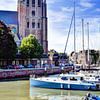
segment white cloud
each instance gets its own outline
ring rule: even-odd
[[[48,4],[52,4],[56,2],[56,0],[48,0],[47,2]]]
[[[91,3],[91,0],[80,0],[80,4],[82,7],[91,8],[94,6],[94,3]]]
[[[50,22],[54,22],[52,23],[57,22],[55,23],[60,22],[62,22],[66,20],[67,18],[68,20],[71,13],[67,14],[69,13],[65,14],[66,13],[61,11],[57,11],[51,10],[49,8],[48,13],[48,15]]]
[[[65,12],[73,12],[73,7],[62,7],[61,10]]]
[[[11,10],[16,11],[17,9],[17,0],[0,0],[0,10]]]
[[[100,8],[98,8],[94,11],[100,12]]]
[[[49,4],[53,4],[60,1],[61,0],[47,0],[48,5]]]
[[[93,5],[91,3],[87,2],[81,2],[80,4],[81,6],[91,8]]]

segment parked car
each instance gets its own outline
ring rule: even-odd
[[[31,64],[28,64],[27,67],[28,68],[32,68],[35,67]]]
[[[64,63],[60,63],[59,66],[61,67],[65,67],[65,64]]]
[[[43,69],[45,66],[46,68],[51,67],[46,63],[42,64]]]
[[[50,64],[51,69],[52,68],[56,66],[54,64]]]
[[[75,66],[73,64],[67,63],[64,65],[70,67],[71,66]]]
[[[20,66],[19,65],[15,65],[14,68],[15,69],[20,69]]]
[[[12,65],[7,65],[6,68],[9,69],[13,69],[15,67]]]
[[[40,68],[40,64],[37,64],[36,66],[35,64],[35,68]]]
[[[23,65],[17,65],[21,68],[19,69],[25,68]]]

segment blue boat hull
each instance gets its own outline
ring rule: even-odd
[[[35,80],[30,78],[30,86],[38,87],[43,88],[57,89],[61,89],[72,90],[96,90],[96,86],[94,85],[89,85],[91,84],[85,85],[87,84],[68,84],[62,83],[50,82],[38,80]]]
[[[100,100],[100,96],[93,96],[92,99],[95,100]]]

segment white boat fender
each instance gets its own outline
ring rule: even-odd
[[[47,71],[47,68],[45,66],[44,70]]]
[[[64,70],[64,67],[61,67],[61,70]]]
[[[61,88],[63,88],[63,84],[61,84]]]
[[[68,84],[68,89],[70,89],[70,84]]]

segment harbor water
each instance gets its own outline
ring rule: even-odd
[[[100,95],[100,91],[95,92],[91,91],[80,91],[64,90],[48,89],[39,88],[31,87],[30,88],[29,81],[29,80],[25,81],[14,81],[4,82],[0,82],[0,100],[83,100],[82,98],[89,92],[96,95]]]

